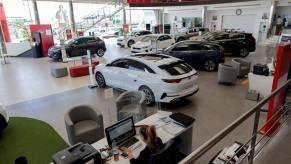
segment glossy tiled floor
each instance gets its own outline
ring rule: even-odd
[[[49,69],[51,62],[47,59],[14,58],[9,60],[11,64],[0,66],[1,71],[0,76],[1,80],[0,87],[0,98],[6,104],[9,115],[14,116],[18,116],[31,117],[43,120],[51,124],[62,137],[67,141],[67,137],[64,122],[64,113],[73,106],[81,104],[88,104],[93,106],[102,111],[104,118],[105,126],[109,125],[113,120],[112,113],[114,113],[114,98],[111,100],[104,100],[104,89],[98,88],[92,90],[87,88],[89,81],[89,77],[74,78],[74,79],[68,77],[57,79],[53,78],[49,73]],[[219,85],[216,81],[217,72],[207,72],[199,71],[199,83],[200,89],[197,94],[178,104],[163,104],[161,109],[169,111],[185,113],[197,119],[194,124],[193,139],[193,148],[196,148],[237,118],[255,104],[256,102],[245,100],[245,97],[248,87],[247,79],[239,79],[236,85],[232,86]],[[236,130],[219,143],[217,146],[204,156],[197,162],[203,164],[209,159],[219,150],[225,146],[230,145],[234,140],[243,142],[249,139],[252,130],[253,122],[253,118],[250,118]],[[113,39],[106,40],[108,49],[104,61],[108,61],[120,56],[127,55],[128,50],[116,47]],[[250,55],[248,59],[254,62],[265,62],[266,58],[274,54],[275,49],[258,48],[257,52]],[[262,114],[261,117],[262,123],[266,115]],[[115,91],[115,98],[121,92]],[[227,57],[227,63],[232,58]]]

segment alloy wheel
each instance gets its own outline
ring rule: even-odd
[[[153,104],[155,100],[154,101],[154,96],[151,90],[147,87],[143,87],[139,90],[143,92],[144,92],[145,96],[145,103],[148,105],[152,105]]]
[[[131,47],[134,43],[134,41],[130,40],[128,43],[128,47],[131,48]]]
[[[103,49],[98,49],[97,54],[100,58],[101,57],[104,56],[105,52]]]
[[[105,88],[106,86],[105,80],[102,74],[101,73],[97,73],[96,76],[96,80],[99,87]]]
[[[214,71],[216,67],[216,66],[215,62],[211,60],[207,60],[206,62],[205,60],[204,67],[206,71]]]
[[[249,52],[248,49],[244,48],[243,47],[240,51],[240,56],[244,57],[248,56]]]

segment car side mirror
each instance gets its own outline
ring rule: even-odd
[[[107,66],[112,66],[112,64],[110,63],[108,64],[105,65]]]

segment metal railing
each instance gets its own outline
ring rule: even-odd
[[[266,97],[248,111],[234,121],[229,125],[219,132],[214,136],[195,150],[189,155],[181,161],[180,160],[179,164],[187,164],[194,163],[202,156],[206,153],[229,134],[254,114],[255,114],[255,118],[252,136],[250,140],[245,144],[244,145],[251,143],[251,149],[248,153],[251,161],[248,163],[252,163],[254,161],[252,161],[255,155],[255,149],[258,143],[256,142],[258,131],[258,126],[261,108],[267,103],[269,102],[269,100],[278,94],[291,84],[291,79],[290,79],[283,85],[278,88],[274,91],[267,97]],[[283,115],[288,114],[287,120],[288,119],[289,119],[290,114],[289,109],[290,104],[288,102],[288,110],[284,110],[281,112],[283,110],[278,110],[273,116],[276,118],[277,116],[281,114],[281,115],[276,121],[278,122]],[[286,105],[283,105],[282,108],[285,109]],[[263,137],[258,141],[261,142]],[[226,163],[230,162],[230,158]],[[269,119],[273,121],[273,118]],[[273,128],[272,126],[271,129]]]

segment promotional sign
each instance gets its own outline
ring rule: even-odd
[[[129,32],[129,25],[127,24],[123,24],[123,29],[125,34]]]
[[[84,36],[84,32],[82,31],[78,31],[77,34],[79,36]]]
[[[66,32],[66,36],[67,40],[72,39],[72,34],[71,29],[67,29]]]

